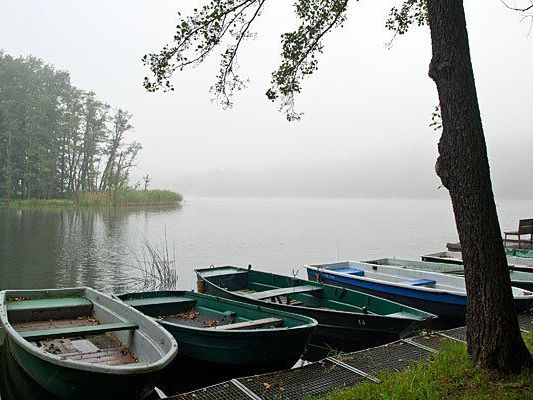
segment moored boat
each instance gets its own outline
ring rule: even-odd
[[[199,362],[209,368],[231,369],[249,374],[273,371],[292,367],[303,354],[311,335],[316,327],[317,322],[311,318],[282,311],[198,293],[181,291],[158,291],[160,292],[130,293],[117,296],[122,301],[156,320],[175,337],[180,347],[180,353],[176,362],[191,360]]]
[[[395,340],[408,332],[423,327],[427,320],[434,318],[431,314],[390,301],[355,291],[281,275],[236,267],[227,266],[196,270],[199,289],[207,293],[296,313],[310,317],[318,321],[318,327],[311,339],[312,344],[344,350],[363,348]]]
[[[311,265],[306,266],[308,275],[311,280],[351,288],[400,302],[437,315],[448,320],[464,321],[466,310],[466,295],[465,282],[463,277],[433,272],[407,269],[395,266],[381,265],[350,261]],[[528,308],[533,301],[533,294],[523,289],[512,287],[515,305],[518,311],[522,311]]]
[[[161,369],[171,362],[177,352],[177,344],[173,337],[154,321],[119,301],[89,288],[70,288],[45,290],[8,290],[0,292],[0,321],[5,330],[5,344],[13,357],[24,372],[48,392],[60,399],[134,399],[144,397],[153,390]]]
[[[409,269],[418,270],[463,276],[464,276],[464,266],[461,264],[453,264],[411,260],[407,260],[392,258],[385,258],[362,262],[372,264],[394,266]],[[512,286],[530,291],[533,291],[533,274],[521,271],[509,270],[510,277]]]
[[[445,263],[459,265],[463,264],[462,256],[462,252],[456,252],[444,251],[442,252],[433,253],[421,256],[422,261],[430,262]],[[509,256],[508,254],[507,259],[508,265],[510,270],[533,273],[533,258],[525,258],[514,256]]]

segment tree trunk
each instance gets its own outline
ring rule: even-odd
[[[5,184],[4,191],[4,195],[8,204],[11,200],[12,196],[12,177],[11,144],[11,133],[8,133],[5,142],[5,153],[4,186]]]
[[[462,245],[468,301],[467,314],[467,340],[469,353],[482,367],[502,370],[507,372],[518,371],[532,359],[521,337],[514,305],[508,268],[493,194],[487,153],[474,79],[464,12],[462,0],[428,0],[428,9],[433,55],[428,73],[436,83],[441,109],[443,132],[438,145],[439,155],[436,166],[436,171],[443,184],[450,192],[459,237]]]

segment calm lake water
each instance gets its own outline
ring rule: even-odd
[[[252,265],[256,268],[305,277],[304,264],[342,259],[366,259],[391,256],[417,258],[424,253],[444,250],[446,242],[457,240],[450,204],[445,200],[302,199],[190,198],[182,207],[143,208],[23,209],[0,209],[0,288],[47,288],[86,285],[109,292],[122,292],[132,288],[140,274],[138,268],[143,255],[145,237],[154,247],[164,248],[165,240],[170,251],[175,252],[179,270],[179,287],[185,289],[195,288],[194,268],[221,264]],[[54,400],[19,368],[5,347],[0,347],[0,397],[7,400],[33,399]],[[498,203],[501,227],[514,228],[519,218],[529,216],[532,203],[527,201],[503,201]],[[227,379],[213,376],[210,382],[187,380],[187,389],[177,385],[174,370],[168,369],[158,386],[167,394],[203,386]],[[202,373],[192,371],[191,376],[201,377]]]
[[[457,239],[450,203],[446,200],[350,199],[289,199],[189,198],[182,207],[133,208],[31,209],[0,209],[0,288],[47,288],[86,285],[109,292],[120,292],[132,287],[132,278],[139,276],[138,266],[144,250],[143,237],[161,250],[166,239],[169,250],[175,251],[179,272],[179,287],[185,289],[195,288],[194,268],[225,264],[241,265],[288,274],[297,273],[299,277],[305,276],[304,264],[342,259],[364,259],[395,256],[417,258],[424,253],[444,250],[446,242]],[[505,200],[497,202],[502,228],[514,228],[519,218],[530,216],[532,201]]]

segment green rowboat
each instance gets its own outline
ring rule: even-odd
[[[364,348],[392,341],[411,331],[425,326],[426,321],[435,318],[434,315],[390,301],[352,290],[275,274],[230,266],[196,270],[199,291],[242,301],[257,305],[262,305],[307,316],[318,321],[318,328],[310,340],[313,344],[345,351]]]
[[[175,337],[180,347],[177,363],[181,360],[195,361],[209,368],[219,367],[227,369],[241,370],[247,374],[278,370],[292,367],[302,355],[317,324],[314,319],[286,312],[203,294],[183,291],[160,291],[158,292],[132,293],[117,296],[122,301],[156,320]]]
[[[161,369],[171,362],[177,352],[177,344],[173,337],[154,321],[119,301],[89,288],[73,288],[46,290],[9,290],[0,292],[0,320],[5,332],[5,345],[22,370],[44,389],[59,399],[141,399],[153,390]]]

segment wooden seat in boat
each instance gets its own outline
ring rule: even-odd
[[[248,297],[252,299],[260,300],[286,295],[322,290],[323,288],[309,285],[304,285],[302,286],[298,286],[282,288],[257,292],[246,295]]]
[[[92,302],[85,298],[68,297],[66,298],[59,298],[39,299],[31,300],[9,301],[7,304],[8,311],[18,311],[27,310],[38,311],[59,308],[88,307],[92,307]]]
[[[20,332],[19,333],[25,340],[34,341],[45,339],[73,337],[88,335],[94,335],[116,331],[129,330],[134,330],[139,328],[139,324],[128,322],[122,322],[120,323],[116,323],[97,325],[81,326],[53,329],[43,329]]]
[[[185,304],[189,304],[194,305],[196,302],[196,300],[187,298],[183,298],[174,296],[167,297],[159,297],[128,299],[127,304],[133,307],[150,306],[154,305],[173,304],[178,304],[182,305]]]
[[[224,325],[220,326],[212,327],[212,329],[221,330],[230,330],[249,329],[253,329],[262,327],[267,326],[280,326],[283,324],[283,320],[278,318],[262,318],[264,319],[253,320]]]
[[[340,273],[345,273],[350,275],[359,276],[364,276],[364,270],[352,268],[338,268],[340,269],[336,269],[333,271]]]
[[[406,281],[405,283],[411,286],[432,286],[436,284],[436,281],[431,279],[427,279],[421,278],[423,279],[415,279]]]

